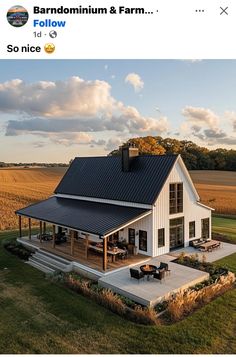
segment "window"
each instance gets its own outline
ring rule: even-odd
[[[158,229],[158,248],[165,246],[165,231],[163,227],[162,229]]]
[[[147,232],[142,230],[139,230],[139,250],[146,251],[147,251]]]
[[[129,233],[129,244],[135,245],[135,229],[129,228],[128,235]]]
[[[202,238],[209,238],[210,234],[209,230],[210,226],[209,222],[209,218],[204,218],[206,219],[202,219],[201,222],[201,226]]]
[[[191,221],[190,223],[189,221],[189,238],[194,238],[195,236],[195,221]]]
[[[169,213],[171,214],[183,212],[183,183],[171,183],[169,187]]]

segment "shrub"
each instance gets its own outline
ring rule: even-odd
[[[178,258],[179,259],[177,259],[179,264],[183,264],[185,259],[185,252],[181,252]]]
[[[103,289],[101,292],[96,294],[95,298],[98,303],[114,312],[118,313],[119,315],[124,316],[127,310],[125,305],[120,297],[109,289]]]
[[[129,310],[129,315],[130,317],[134,322],[146,325],[156,325],[160,324],[160,322],[157,316],[157,314],[154,308],[150,307],[146,307],[144,308],[138,305],[134,308],[134,310]]]
[[[31,256],[32,252],[27,249],[21,244],[15,241],[10,241],[12,242],[5,242],[4,244],[4,248],[8,251],[15,255],[24,260],[29,260],[27,259]]]
[[[219,277],[218,281],[210,285],[205,286],[200,289],[189,289],[185,291],[181,291],[176,294],[169,302],[167,309],[169,314],[172,321],[177,321],[181,319],[197,308],[201,307],[202,305],[207,303],[231,288],[235,281],[235,276],[232,272],[228,272],[227,275],[223,275]]]
[[[51,279],[57,282],[62,282],[68,286],[71,289],[78,293],[90,298],[105,307],[121,316],[127,317],[133,321],[139,323],[147,325],[148,324],[158,324],[158,320],[156,311],[152,308],[148,308],[142,307],[131,300],[127,298],[115,293],[109,289],[102,288],[92,281],[88,279],[83,278],[77,274],[73,272],[69,273],[54,274]]]

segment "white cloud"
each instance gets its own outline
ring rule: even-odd
[[[186,106],[182,111],[182,113],[187,120],[181,124],[181,132],[186,136],[192,136],[199,139],[203,143],[209,145],[236,145],[236,136],[228,134],[225,128],[228,124],[235,125],[236,127],[236,117],[234,112],[225,112],[223,116],[221,117],[215,113],[210,109],[199,107]],[[224,124],[222,129],[221,124]]]
[[[214,129],[218,127],[219,123],[219,116],[217,116],[214,112],[209,109],[201,108],[203,107],[198,107],[186,106],[182,111],[182,113],[186,119],[194,125],[200,126],[202,125],[206,125],[212,129]]]
[[[114,100],[110,93],[111,87],[107,82],[98,80],[90,81],[86,81],[78,77],[72,77],[67,80],[51,82],[41,81],[32,84],[28,84],[19,79],[13,80],[0,84],[0,111],[9,113],[18,112],[22,112],[32,116],[42,116],[58,118],[63,117],[73,117],[82,116],[87,117],[97,115],[100,113],[106,114],[110,112],[114,105]]]
[[[147,135],[164,133],[169,127],[168,119],[164,117],[158,118],[144,116],[134,107],[128,106],[116,99],[111,94],[111,87],[107,82],[95,80],[93,81],[86,81],[78,77],[72,77],[64,81],[48,82],[44,81],[28,84],[20,80],[14,80],[0,84],[0,111],[6,113],[17,114],[19,119],[15,120],[8,120],[6,128],[6,135],[10,136],[26,134],[31,134],[42,136],[46,136],[51,140],[58,143],[69,144],[68,133],[70,134],[71,143],[77,142],[81,142],[81,133],[87,133],[109,131],[115,131],[125,134],[149,134]],[[63,133],[67,136],[64,141],[62,138]],[[71,137],[72,133],[75,133],[73,138]]]
[[[109,139],[106,144],[105,149],[105,150],[110,151],[115,150],[113,149],[118,149],[120,145],[121,146],[125,140],[120,139],[122,138],[115,137],[110,139]]]
[[[139,75],[135,73],[130,73],[126,76],[125,81],[125,82],[131,84],[133,87],[136,93],[137,92],[138,92],[143,89],[144,85],[144,83]]]

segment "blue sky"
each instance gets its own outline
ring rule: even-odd
[[[236,149],[236,103],[235,99],[236,87],[236,60],[204,60],[200,61],[162,60],[72,60],[8,61],[0,60],[0,161],[31,162],[66,162],[75,156],[105,155],[130,137],[153,135],[169,136],[181,139],[189,139],[209,148],[223,147]]]

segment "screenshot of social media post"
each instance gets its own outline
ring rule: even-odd
[[[1,39],[0,44],[0,354],[5,355],[138,355],[224,355],[236,353],[236,294],[235,285],[236,263],[236,53],[233,37],[235,30],[236,6],[232,1],[140,0],[63,1],[51,0],[38,2],[23,0],[18,3],[6,2],[0,6]]]

